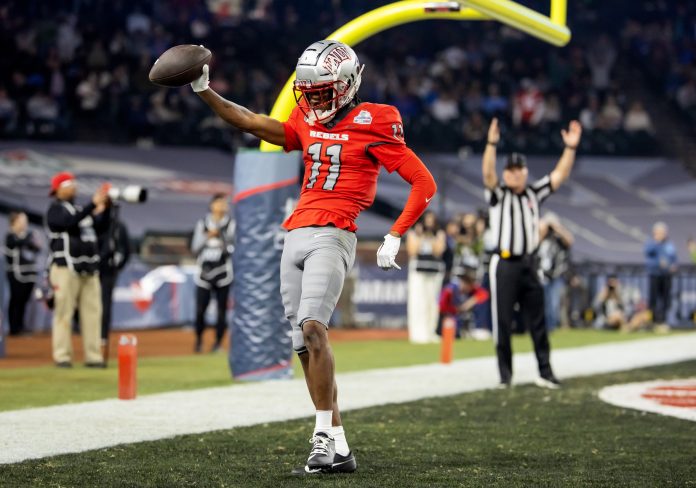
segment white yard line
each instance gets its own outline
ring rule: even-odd
[[[67,453],[81,452],[115,445],[168,438],[178,435],[198,433],[250,425],[308,417],[314,413],[303,379],[287,381],[274,381],[188,391],[181,391],[144,396],[132,401],[107,400],[4,412],[0,414],[0,464]],[[343,411],[391,403],[401,403],[430,397],[445,396],[491,388],[497,385],[497,366],[493,357],[457,361],[449,365],[436,364],[338,374],[339,400]],[[557,350],[553,352],[552,359],[555,370],[560,379],[598,374],[696,359],[696,334]],[[536,363],[532,353],[515,356],[515,383],[530,383],[536,376]]]

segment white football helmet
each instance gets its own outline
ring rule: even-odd
[[[331,120],[339,110],[350,102],[356,95],[361,82],[361,74],[364,67],[351,47],[338,41],[322,40],[312,44],[301,54],[296,67],[296,79],[294,83],[294,92],[296,101],[311,126],[315,123],[325,123]]]

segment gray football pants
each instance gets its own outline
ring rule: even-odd
[[[356,237],[354,233],[333,227],[305,227],[290,231],[286,236],[281,261],[280,271],[281,284],[280,289],[286,316],[292,327],[293,348],[299,354],[307,352],[302,331],[302,325],[309,320],[317,321],[327,326],[342,290],[346,273],[352,268],[355,259]]]

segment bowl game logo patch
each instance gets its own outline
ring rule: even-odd
[[[372,116],[370,112],[366,110],[361,110],[358,115],[354,117],[353,122],[357,124],[368,125],[372,123]]]
[[[696,421],[696,378],[676,380],[660,380],[647,382],[618,385],[606,387],[599,392],[599,398],[612,405],[681,418],[687,420]]]

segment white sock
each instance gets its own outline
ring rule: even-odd
[[[347,456],[350,452],[343,426],[332,426],[330,433],[335,441],[335,445],[336,453],[342,456]]]
[[[331,435],[332,417],[333,413],[332,410],[324,411],[316,410],[316,420],[314,432],[323,432]]]

